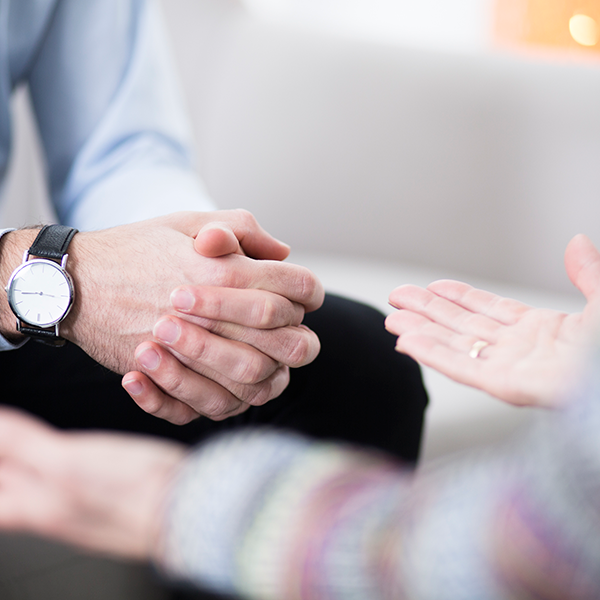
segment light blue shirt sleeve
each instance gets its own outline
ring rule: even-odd
[[[28,340],[26,339],[16,344],[12,343],[1,335],[0,336],[0,351],[11,350],[16,349],[22,346]],[[0,229],[0,239],[7,233],[14,231],[14,228],[9,228],[5,229]]]
[[[167,43],[157,0],[16,0],[0,4],[0,21],[8,47],[0,49],[0,67],[8,69],[0,82],[0,98],[7,103],[9,91],[5,83],[27,83],[44,151],[50,196],[60,222],[83,230],[95,230],[184,210],[209,211],[215,207],[193,169],[191,130]],[[9,116],[5,105],[0,116],[0,167],[3,174],[10,140]],[[16,348],[0,335],[0,351]]]
[[[28,78],[31,96],[45,153],[52,202],[61,222],[85,230],[94,230],[182,210],[214,210],[214,206],[193,170],[191,127],[188,123],[156,0],[61,0],[57,3]]]

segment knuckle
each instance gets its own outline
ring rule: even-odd
[[[224,268],[223,259],[219,258],[217,259],[212,259],[203,264],[203,280],[207,286],[222,287],[232,287],[233,270],[228,268]],[[198,302],[198,297],[207,292],[202,287],[198,287],[195,295]],[[194,281],[194,275],[190,280]],[[197,278],[197,272],[195,275]]]
[[[220,392],[216,391],[202,401],[201,413],[212,420],[217,421],[222,420],[228,416],[229,410],[228,393],[224,390]]]
[[[186,341],[190,351],[184,353],[189,355],[190,358],[197,363],[202,363],[210,351],[209,334],[204,328],[196,327],[193,339]]]
[[[178,399],[182,397],[185,390],[185,379],[179,369],[170,371],[162,377],[161,385],[168,393],[170,395]]]
[[[247,359],[239,362],[237,368],[234,372],[232,379],[240,384],[251,385],[258,384],[267,378],[271,374],[266,360],[262,360],[260,357],[253,355]]]
[[[199,417],[198,416],[194,416],[187,414],[176,414],[174,415],[170,415],[166,420],[171,423],[178,426],[182,426],[187,424]]]
[[[305,314],[305,310],[303,305],[299,303],[293,303],[293,314],[291,322],[289,324],[293,326],[299,326],[302,322],[304,318]]]
[[[253,214],[249,211],[245,209],[235,209],[234,211],[241,224],[247,227],[251,227],[256,224],[256,220]]]
[[[256,385],[251,388],[246,396],[245,401],[248,404],[254,406],[260,406],[265,404],[274,397],[272,394],[272,385],[270,381],[266,381],[261,384]]]
[[[265,404],[280,395],[289,383],[290,379],[289,369],[286,367],[280,367],[275,373],[261,384],[249,387],[246,391],[246,397],[244,401],[247,405],[260,406]]]
[[[152,399],[146,401],[140,406],[144,412],[157,417],[160,412],[163,405],[162,401],[158,399]]]
[[[256,312],[255,317],[256,326],[259,328],[266,329],[276,327],[279,320],[280,308],[271,298],[264,298],[262,302],[256,304],[255,309]]]
[[[298,330],[289,336],[289,340],[287,345],[286,352],[287,358],[284,363],[291,367],[297,367],[302,366],[312,361],[316,356],[320,347],[318,340],[313,332]],[[317,352],[314,351],[315,345]]]
[[[297,275],[298,279],[297,283],[300,290],[301,297],[305,300],[312,299],[316,294],[319,288],[319,285],[315,275],[306,267],[299,267],[299,271]]]
[[[221,295],[212,290],[203,287],[198,289],[196,296],[197,315],[215,319],[219,319],[223,311],[223,300]]]

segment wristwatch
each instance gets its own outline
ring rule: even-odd
[[[63,346],[67,341],[60,337],[59,326],[71,309],[74,299],[74,288],[73,281],[66,269],[68,255],[66,251],[77,229],[60,225],[47,225],[42,228],[30,248],[24,253],[23,262],[12,274],[6,287],[6,291],[10,307],[17,318],[17,331],[38,340],[54,346]]]

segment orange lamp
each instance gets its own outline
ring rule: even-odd
[[[587,53],[590,57],[598,55],[600,59],[600,0],[496,0],[495,11],[495,38],[500,44],[541,49],[568,50],[578,54]]]

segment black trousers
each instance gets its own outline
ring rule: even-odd
[[[410,358],[394,351],[395,338],[384,330],[382,314],[369,306],[327,294],[323,307],[305,317],[305,323],[319,335],[322,348],[316,360],[308,366],[292,371],[290,385],[280,397],[260,407],[253,407],[241,415],[218,423],[202,418],[184,426],[176,426],[146,414],[138,408],[121,387],[121,377],[100,366],[73,344],[58,349],[30,342],[18,351],[0,353],[2,403],[19,406],[62,428],[100,428],[145,433],[195,443],[216,432],[242,426],[270,425],[297,431],[318,438],[344,441],[380,449],[408,462],[417,461],[427,398],[418,365]]]
[[[60,428],[102,428],[145,433],[193,443],[215,432],[240,426],[268,424],[297,431],[319,438],[336,439],[379,448],[407,461],[417,461],[427,399],[418,365],[408,357],[394,351],[395,338],[383,329],[383,314],[367,306],[334,295],[327,295],[323,308],[306,315],[304,322],[319,335],[322,348],[316,360],[308,366],[291,371],[291,383],[280,397],[260,407],[253,407],[241,415],[221,422],[199,419],[185,426],[176,426],[146,414],[137,407],[120,385],[121,377],[105,369],[72,344],[56,349],[32,341],[17,351],[0,353],[2,403],[22,407]]]

